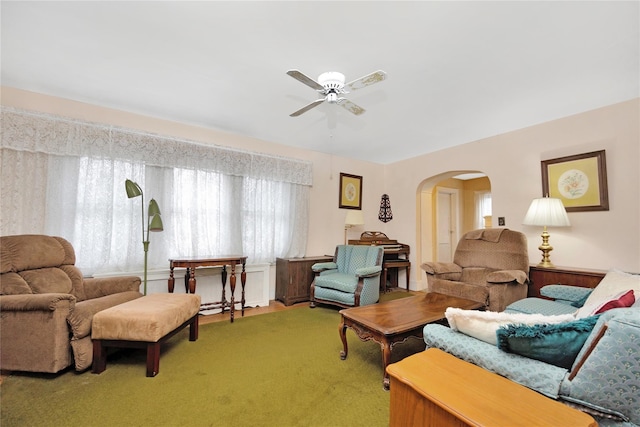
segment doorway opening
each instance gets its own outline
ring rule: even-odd
[[[418,194],[417,215],[417,258],[421,263],[429,261],[444,262],[452,262],[454,253],[459,239],[463,234],[474,229],[490,226],[491,222],[490,206],[491,184],[489,178],[481,171],[465,170],[467,171],[451,171],[428,178],[421,182],[417,190]]]

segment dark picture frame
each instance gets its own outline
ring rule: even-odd
[[[543,197],[547,196],[561,199],[567,212],[594,211],[609,211],[609,206],[605,150],[597,151],[541,161],[542,175],[542,183]]]
[[[339,208],[361,210],[362,202],[362,176],[360,176],[344,173],[340,173],[339,192]]]

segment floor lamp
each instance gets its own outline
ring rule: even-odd
[[[147,295],[147,269],[149,242],[149,232],[152,231],[156,232],[163,231],[163,226],[159,207],[155,199],[151,199],[147,212],[147,222],[146,233],[145,235],[144,212],[144,196],[141,187],[136,183],[128,179],[125,182],[126,193],[128,198],[134,198],[140,196],[142,201],[141,205],[142,215],[142,235],[144,254],[144,295]]]
[[[570,222],[562,201],[556,198],[543,197],[545,198],[534,199],[531,204],[522,225],[543,226],[542,243],[538,248],[542,251],[542,261],[537,265],[543,267],[551,267],[555,266],[551,263],[549,253],[554,249],[549,243],[549,234],[546,227],[557,227],[570,226]]]

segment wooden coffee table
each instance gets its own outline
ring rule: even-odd
[[[453,307],[464,309],[477,309],[483,307],[483,304],[473,301],[436,293],[430,293],[412,297],[408,297],[382,303],[340,310],[341,318],[339,332],[343,345],[343,349],[340,353],[341,360],[345,360],[348,354],[348,348],[346,336],[346,329],[351,328],[362,341],[373,340],[380,344],[382,352],[383,378],[383,386],[387,391],[389,387],[389,377],[386,371],[386,367],[390,362],[392,349],[395,344],[402,343],[412,336],[421,340],[423,327],[427,324],[443,320],[446,308]]]

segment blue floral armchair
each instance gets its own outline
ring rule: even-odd
[[[323,303],[335,305],[342,307],[352,307],[373,304],[379,300],[380,287],[380,278],[384,253],[383,247],[377,246],[347,245],[338,245],[336,249],[333,261],[313,264],[312,269],[316,275],[310,289],[310,307],[315,307],[316,303]]]

